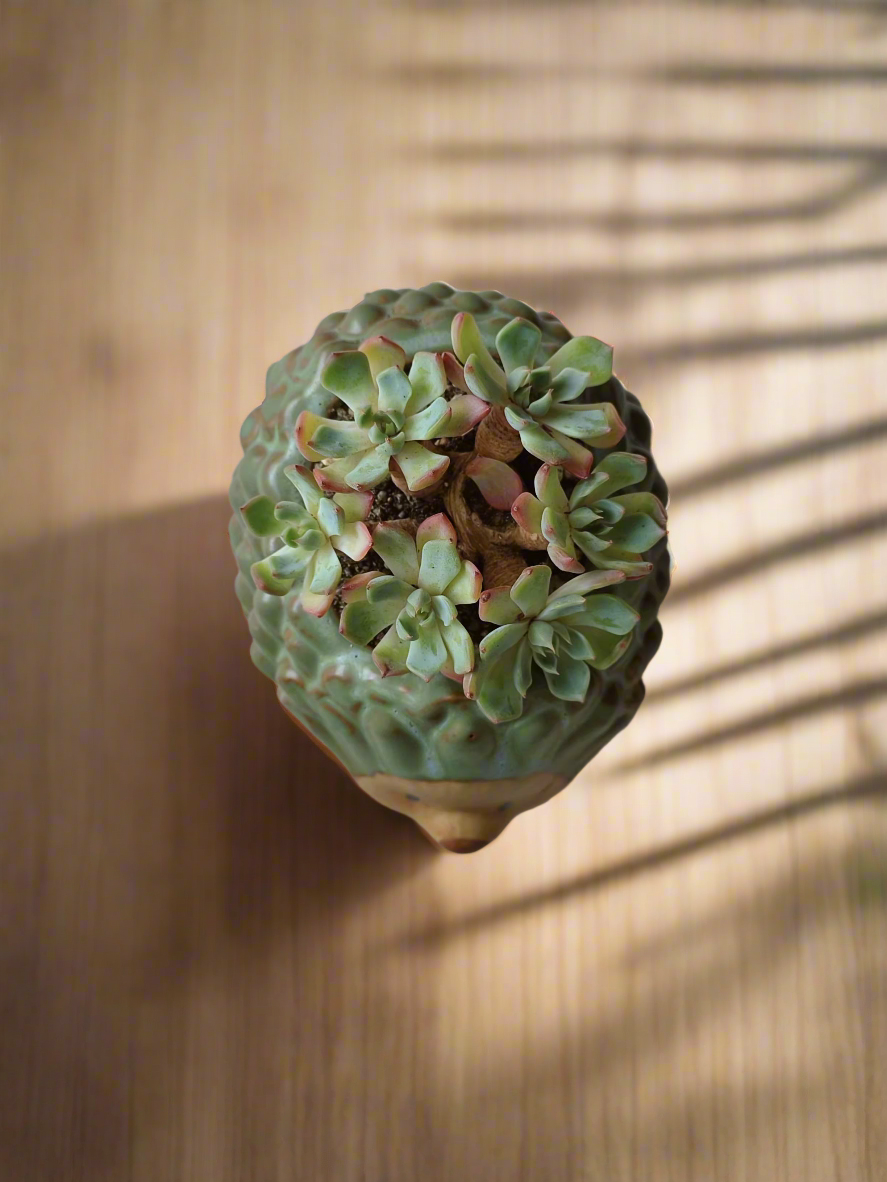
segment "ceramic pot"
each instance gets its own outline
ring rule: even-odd
[[[302,460],[293,429],[301,410],[327,415],[336,398],[322,387],[319,373],[330,353],[356,348],[368,335],[383,335],[399,343],[410,359],[417,350],[443,351],[450,348],[450,325],[457,311],[471,311],[490,349],[497,333],[514,315],[531,320],[543,331],[539,354],[550,355],[572,336],[557,318],[495,292],[461,292],[436,282],[419,290],[375,291],[350,310],[325,317],[309,341],[269,368],[264,402],[246,418],[240,435],[244,454],[232,478],[230,537],[239,568],[235,586],[250,628],[252,661],[276,684],[278,699],[289,716],[376,801],[413,819],[439,848],[458,853],[477,851],[497,836],[516,815],[543,803],[560,790],[632,719],[644,696],[642,676],[662,637],[656,614],[669,585],[669,561],[665,539],[645,556],[655,563],[652,574],[614,589],[641,614],[627,653],[606,672],[592,672],[591,687],[583,703],[554,699],[541,681],[530,689],[521,718],[493,725],[453,681],[439,674],[427,683],[411,674],[382,677],[367,650],[353,645],[340,635],[335,609],[319,619],[300,608],[294,591],[282,598],[258,591],[250,575],[250,566],[269,552],[267,542],[247,531],[238,508],[259,493],[280,501],[293,495],[283,468]],[[594,391],[596,401],[613,401],[628,430],[618,449],[643,454],[650,464],[641,490],[650,490],[666,503],[666,487],[650,455],[651,424],[636,398],[615,377]]]

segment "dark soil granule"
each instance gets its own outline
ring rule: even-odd
[[[374,490],[374,502],[366,521],[370,524],[382,521],[413,520],[418,523],[428,517],[445,511],[445,506],[439,490],[433,495],[428,497],[412,495],[401,490],[390,479]]]
[[[341,421],[349,420],[353,419],[353,414],[350,408],[344,403],[336,399],[326,414],[326,417],[332,420]]]

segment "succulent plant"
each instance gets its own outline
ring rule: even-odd
[[[462,383],[461,370],[454,358],[438,353],[417,352],[405,374],[406,354],[396,343],[381,336],[365,340],[358,349],[333,354],[322,371],[321,384],[350,408],[353,420],[326,419],[305,409],[296,422],[296,439],[303,456],[321,466],[316,469],[321,486],[339,491],[371,489],[388,478],[393,459],[409,491],[416,492],[436,484],[448,467],[450,458],[423,445],[431,439],[465,435],[489,412],[486,403],[468,392],[445,397],[449,385]]]
[[[508,428],[519,434],[521,447],[546,463],[562,466],[578,478],[588,476],[594,457],[583,443],[606,449],[620,442],[626,428],[612,402],[574,404],[588,386],[598,386],[608,381],[612,373],[612,348],[593,337],[575,337],[566,342],[541,366],[535,366],[535,359],[542,335],[539,327],[518,316],[501,328],[495,339],[502,366],[497,363],[486,346],[471,313],[460,313],[453,319],[451,330],[454,352],[464,366],[464,382],[475,395],[498,410]],[[495,458],[508,459],[505,453]]]
[[[337,492],[329,496],[318,487],[309,468],[290,466],[283,471],[297,490],[300,500],[275,503],[267,496],[258,494],[241,507],[241,515],[252,533],[260,537],[281,537],[284,544],[268,556],[253,564],[250,571],[258,589],[274,595],[286,595],[301,574],[303,581],[298,601],[307,612],[322,617],[332,604],[343,571],[336,550],[356,561],[363,559],[372,547],[372,536],[365,522],[373,501],[372,493]]]
[[[373,650],[373,660],[383,674],[408,670],[427,681],[439,671],[459,680],[474,667],[474,641],[457,617],[457,605],[477,603],[483,582],[478,567],[460,557],[455,529],[442,512],[422,521],[414,538],[406,527],[393,523],[380,523],[374,531],[373,546],[392,573],[385,575],[375,571],[364,572],[343,585],[340,631],[352,643],[366,645],[384,629],[388,629]]]
[[[511,587],[496,587],[483,592],[478,609],[482,620],[499,625],[479,643],[480,666],[465,678],[464,690],[490,720],[499,723],[519,718],[533,679],[534,665],[543,671],[550,693],[564,701],[584,702],[589,687],[591,667],[602,670],[609,668],[626,651],[639,614],[623,600],[611,595],[591,595],[596,589],[624,581],[624,573],[615,571],[588,572],[568,581],[549,595],[552,568],[542,565],[526,568]]]
[[[618,490],[643,480],[647,471],[647,461],[642,455],[620,452],[606,456],[589,476],[576,484],[568,496],[562,485],[562,470],[547,463],[538,469],[534,480],[536,496],[524,491],[513,503],[511,513],[518,525],[540,542],[547,541],[547,553],[554,565],[567,572],[581,572],[585,569],[577,551],[597,568],[622,571],[627,578],[639,578],[651,572],[652,565],[639,557],[666,534],[666,511],[660,500],[649,491],[613,496]]]

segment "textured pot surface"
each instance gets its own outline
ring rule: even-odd
[[[325,317],[308,343],[292,351],[268,370],[265,401],[244,422],[241,438],[244,454],[231,481],[231,540],[239,568],[235,586],[252,634],[251,659],[275,684],[284,709],[338,760],[369,796],[413,818],[436,843],[458,852],[469,852],[489,842],[518,813],[541,803],[565,786],[604,745],[632,719],[645,694],[641,675],[662,639],[656,613],[669,584],[669,560],[664,539],[648,556],[656,564],[649,577],[617,586],[614,592],[641,613],[628,652],[606,672],[595,672],[584,703],[553,699],[542,684],[531,687],[522,717],[494,726],[452,680],[438,674],[428,683],[410,674],[382,677],[367,649],[355,646],[339,634],[336,610],[318,619],[298,606],[296,589],[281,598],[256,589],[249,568],[274,547],[247,531],[238,509],[260,492],[280,501],[292,493],[283,468],[303,461],[294,437],[295,420],[303,409],[326,415],[336,400],[320,384],[320,371],[331,353],[354,348],[370,333],[392,338],[411,356],[418,350],[444,351],[450,347],[450,324],[457,311],[471,311],[489,348],[498,332],[513,316],[523,316],[543,330],[539,357],[552,355],[571,335],[555,317],[495,292],[457,292],[440,282],[421,289],[373,292],[352,309]],[[615,378],[594,391],[596,401],[613,401],[628,429],[617,449],[639,453],[650,460],[643,488],[666,500],[666,488],[650,456],[650,423],[635,397]]]

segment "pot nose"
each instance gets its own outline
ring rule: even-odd
[[[413,819],[420,830],[437,849],[454,854],[469,854],[481,850],[499,836],[513,818],[514,813],[479,811],[456,811],[427,808],[413,815]]]

